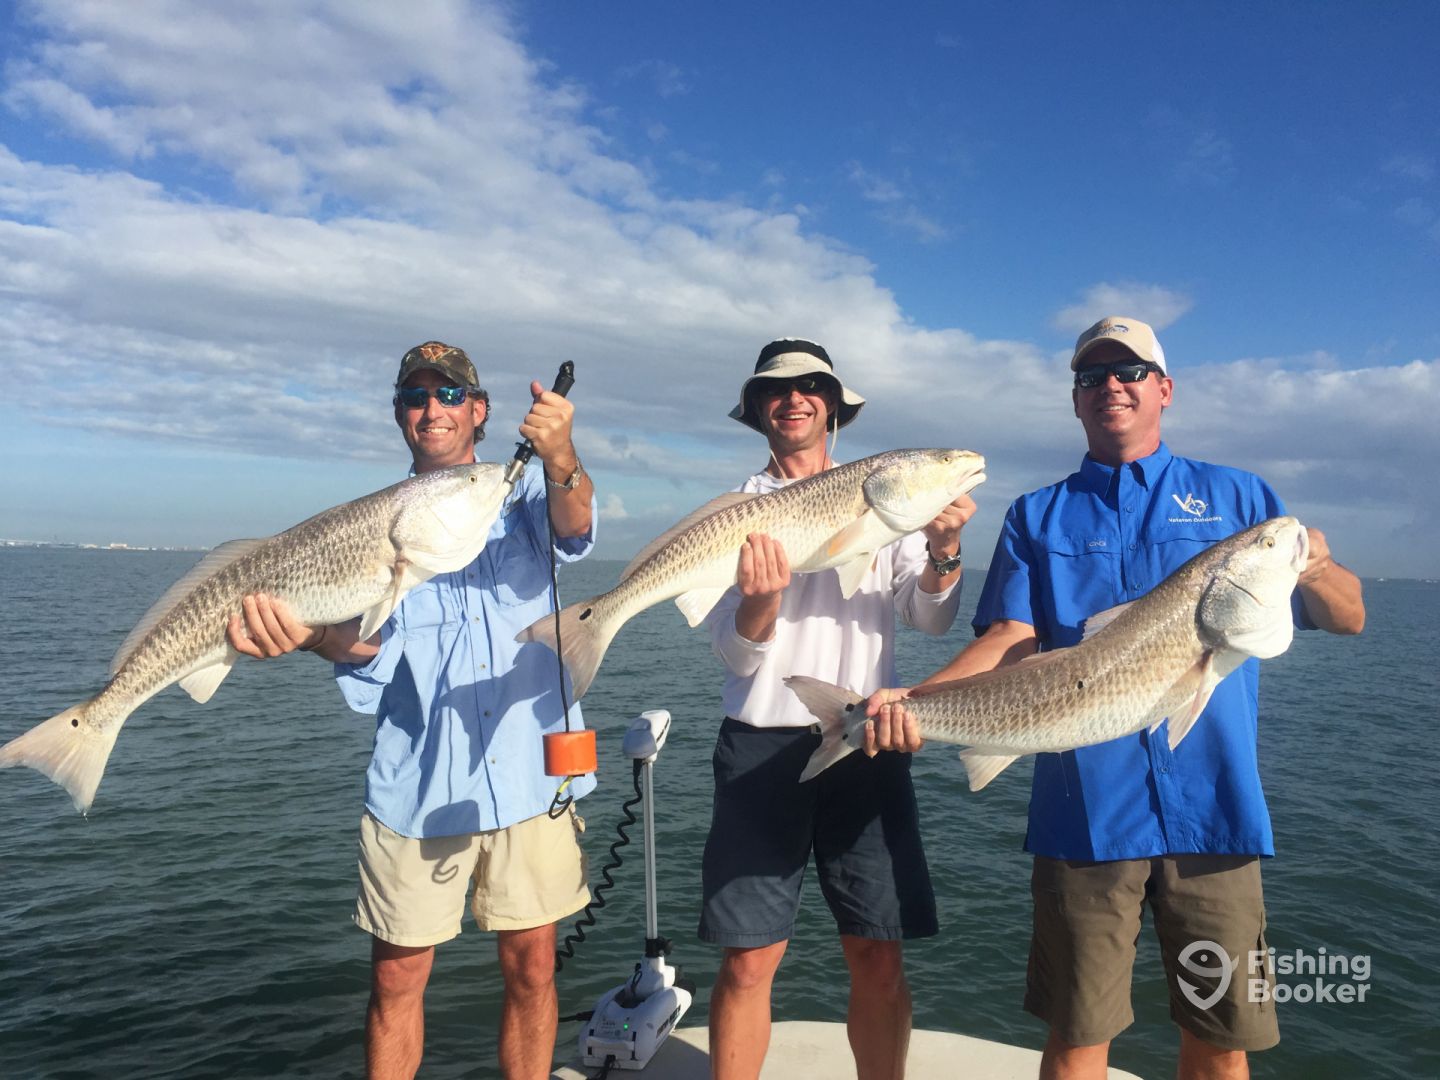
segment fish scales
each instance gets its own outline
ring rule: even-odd
[[[1271,658],[1287,649],[1294,631],[1289,600],[1308,555],[1307,533],[1296,519],[1283,516],[1246,529],[1200,552],[1142,598],[1091,618],[1080,644],[1046,652],[1009,666],[963,678],[909,698],[906,703],[923,738],[968,746],[961,756],[976,790],[1021,754],[1062,751],[1109,741],[1170,721],[1170,746],[1177,746],[1202,711],[1216,685],[1249,657]],[[865,712],[861,696],[812,678],[795,675],[785,680],[821,723],[822,741],[801,778],[808,779],[864,744]]]
[[[984,748],[1028,747],[1028,752],[1055,752],[1118,738],[1137,730],[1158,707],[1164,716],[1195,693],[1195,685],[1186,683],[1183,675],[1205,649],[1193,618],[1156,591],[1120,617],[1144,626],[1144,631],[1117,636],[1118,647],[1095,637],[1063,651],[1040,655],[1056,657],[1031,680],[1021,681],[974,676],[958,702],[942,693],[912,698],[909,704],[925,738]],[[1052,719],[1052,724],[1037,728],[1032,719],[1039,714]]]
[[[372,635],[409,589],[437,573],[460,569],[479,554],[510,487],[501,464],[481,463],[435,470],[320,513],[273,537],[222,545],[179,582],[139,621],[112,663],[112,677],[100,693],[0,747],[0,767],[29,764],[66,787],[79,810],[89,808],[120,727],[136,708],[176,680],[199,702],[208,700],[239,656],[225,639],[229,618],[241,612],[244,595],[266,592],[282,601],[302,624],[331,625],[362,615],[362,636]]]
[[[834,568],[840,571],[842,594],[850,596],[882,547],[928,524],[943,508],[984,480],[982,456],[965,450],[895,450],[838,466],[763,494],[730,494],[702,507],[636,557],[615,589],[563,609],[558,636],[550,616],[520,633],[519,640],[542,642],[563,655],[577,699],[586,691],[611,640],[625,622],[654,604],[673,597],[692,626],[698,625],[736,578],[740,549],[750,534],[765,533],[783,547],[792,573],[808,573]]]
[[[325,512],[273,538],[284,543],[267,544],[238,558],[202,582],[184,603],[173,608],[146,634],[95,703],[99,708],[87,714],[87,722],[113,722],[115,716],[127,714],[172,681],[221,660],[227,651],[226,627],[231,615],[241,614],[244,594],[264,592],[283,600],[300,622],[326,626],[378,601],[389,587],[388,561],[393,561],[394,549],[387,536],[394,489],[389,489]],[[371,588],[362,589],[358,572],[362,566],[368,568]],[[384,569],[384,583],[377,574]]]

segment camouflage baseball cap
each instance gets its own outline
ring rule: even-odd
[[[478,378],[475,367],[462,349],[437,341],[430,341],[410,349],[404,354],[395,383],[397,388],[403,385],[406,379],[416,371],[424,369],[432,369],[443,375],[459,386],[478,387]]]

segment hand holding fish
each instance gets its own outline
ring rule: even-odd
[[[739,552],[736,580],[742,599],[735,612],[735,628],[742,637],[755,642],[769,641],[773,637],[783,592],[790,583],[791,573],[785,549],[779,541],[763,533],[750,533]]]
[[[1357,634],[1363,629],[1365,617],[1361,585],[1357,577],[1333,558],[1327,539],[1319,529],[1307,527],[1308,558],[1297,582],[1306,613],[1317,627],[1330,633]]]
[[[938,559],[948,558],[959,551],[961,531],[978,507],[968,494],[962,494],[949,504],[928,524],[921,529],[927,538],[930,552]]]
[[[325,635],[325,627],[312,627],[297,620],[288,606],[278,599],[263,593],[255,593],[242,597],[242,614],[231,615],[226,630],[227,641],[238,653],[258,659],[275,658],[300,649],[312,649],[322,641]]]
[[[863,751],[872,758],[881,750],[895,750],[910,753],[918,751],[923,745],[916,719],[905,703],[912,691],[908,688],[882,688],[871,695],[865,704],[865,713],[871,719],[866,725]]]
[[[737,578],[738,589],[742,597],[777,598],[790,583],[791,574],[786,553],[780,542],[763,533],[750,533],[740,551]]]

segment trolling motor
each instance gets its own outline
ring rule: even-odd
[[[631,978],[598,998],[591,1016],[583,1025],[579,1038],[579,1051],[584,1065],[605,1065],[624,1070],[639,1070],[644,1068],[693,1002],[694,986],[665,961],[672,944],[658,934],[658,922],[654,833],[653,764],[667,737],[671,719],[667,710],[650,710],[641,714],[627,730],[622,747],[625,755],[636,762],[644,805],[646,929],[644,958],[636,964]]]
[[[543,750],[546,775],[569,778],[595,772],[598,763],[595,732],[588,729],[573,731],[568,729],[569,703],[565,703],[567,731],[550,733],[543,736]],[[516,452],[505,468],[504,481],[513,486],[534,454],[534,447],[527,437],[516,444]],[[551,391],[565,398],[574,384],[574,363],[568,360],[561,363]],[[569,803],[558,791],[551,808],[552,816],[561,812]],[[552,535],[551,560],[552,588],[555,575]],[[561,659],[559,677],[563,703],[563,659]],[[557,659],[559,658],[558,607],[557,601]]]

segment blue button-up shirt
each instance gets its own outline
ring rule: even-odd
[[[337,682],[352,709],[378,716],[374,752],[367,774],[366,807],[380,821],[401,835],[418,838],[461,835],[505,827],[547,811],[561,779],[545,775],[541,736],[566,729],[558,688],[556,655],[543,644],[515,642],[517,633],[552,611],[544,475],[534,463],[524,473],[490,531],[485,548],[466,569],[437,576],[411,590],[382,628],[380,653],[364,666],[336,665]],[[556,539],[556,557],[566,563],[584,557],[593,548],[595,506],[592,498],[592,529],[584,538]],[[572,729],[584,726],[566,674],[565,686]],[[595,788],[594,776],[574,780],[568,792],[579,798]]]
[[[1285,512],[1280,500],[1261,478],[1243,471],[1174,456],[1163,443],[1153,455],[1114,469],[1086,456],[1079,470],[1060,483],[1018,498],[1007,514],[975,617],[977,634],[997,620],[1017,620],[1034,626],[1042,650],[1070,646],[1082,640],[1084,620],[1095,613],[1142,596],[1201,550],[1251,525]],[[1257,764],[1258,661],[1250,659],[1221,682],[1198,721],[1176,750],[1169,749],[1167,727],[1060,754],[1036,755],[1026,850],[1059,859],[1108,860],[1182,853],[1273,854],[1273,838]]]

